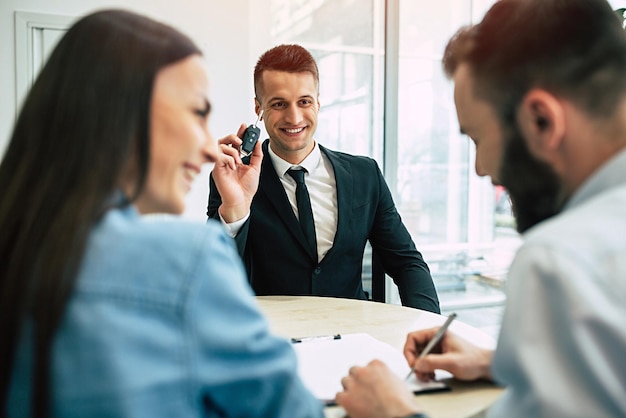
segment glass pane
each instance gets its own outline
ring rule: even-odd
[[[443,77],[439,60],[415,56],[401,55],[400,63],[399,113],[398,173],[397,202],[410,230],[419,236],[421,244],[467,241],[467,210],[469,161],[468,152],[469,142],[458,135],[458,129],[449,100],[451,96],[450,85]]]
[[[408,1],[400,1],[398,121],[398,167],[397,204],[409,229],[423,251],[434,273],[440,273],[438,287],[442,290],[448,286],[464,286],[462,281],[446,283],[444,287],[443,279],[459,268],[464,261],[469,235],[468,202],[471,170],[468,140],[460,135],[452,98],[452,85],[445,77],[441,68],[441,57],[448,39],[461,25],[469,22],[471,13],[470,3],[466,1],[449,0],[425,4]]]
[[[273,40],[294,42],[304,44],[315,44],[372,48],[374,42],[373,23],[374,19],[373,8],[374,0],[353,0],[347,1],[325,0],[271,0],[272,13],[271,36]]]
[[[425,3],[408,0],[400,0],[398,102],[397,186],[395,192],[397,205],[409,230],[429,265],[441,300],[443,313],[459,311],[460,318],[479,327],[498,327],[504,299],[502,288],[507,269],[520,242],[514,227],[506,191],[492,187],[489,179],[478,178],[474,171],[474,147],[468,139],[460,134],[453,99],[453,85],[443,74],[441,59],[448,40],[462,26],[480,18],[494,0],[446,0]],[[478,323],[473,321],[479,317],[483,319]]]

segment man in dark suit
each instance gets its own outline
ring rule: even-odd
[[[394,279],[403,305],[440,313],[439,302],[428,268],[396,210],[390,191],[375,161],[371,158],[351,155],[326,149],[314,139],[319,109],[319,76],[316,62],[307,50],[297,45],[279,45],[263,54],[255,67],[255,111],[264,122],[270,138],[260,147],[258,143],[247,164],[243,164],[238,151],[242,141],[234,134],[218,141],[226,159],[216,165],[212,173],[208,209],[208,217],[220,219],[235,239],[247,269],[251,285],[258,295],[315,295],[365,299],[361,278],[363,252],[368,239],[388,275]],[[297,174],[293,170],[303,173],[305,185],[297,186]],[[303,207],[302,188],[310,200]],[[243,134],[243,125],[237,135]]]

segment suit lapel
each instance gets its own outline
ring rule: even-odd
[[[336,153],[320,145],[320,149],[329,160],[333,168],[335,176],[337,195],[337,228],[332,248],[329,250],[329,254],[335,246],[339,247],[343,240],[350,221],[351,211],[351,204],[353,197],[353,176],[349,164]]]

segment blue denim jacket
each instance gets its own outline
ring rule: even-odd
[[[133,207],[110,211],[92,232],[78,281],[53,345],[51,379],[52,417],[322,417],[322,405],[304,387],[297,375],[296,358],[289,342],[271,335],[244,276],[244,271],[231,238],[225,234],[218,223],[196,224],[173,217],[141,217]],[[28,416],[32,365],[32,339],[29,326],[25,325],[17,352],[9,397],[9,417]]]

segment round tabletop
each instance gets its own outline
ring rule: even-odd
[[[407,334],[412,331],[442,325],[446,317],[421,310],[383,303],[351,299],[307,296],[258,296],[257,300],[262,311],[267,317],[273,332],[286,338],[314,335],[366,333],[402,351]],[[453,390],[446,392],[417,394],[419,403],[432,418],[445,417],[471,417],[485,411],[501,394],[503,389],[489,382],[463,382],[450,378],[445,381]],[[490,348],[495,347],[495,341],[487,334],[460,321],[454,321],[450,326],[450,330],[479,346]],[[327,408],[327,416],[341,416],[341,408]]]

